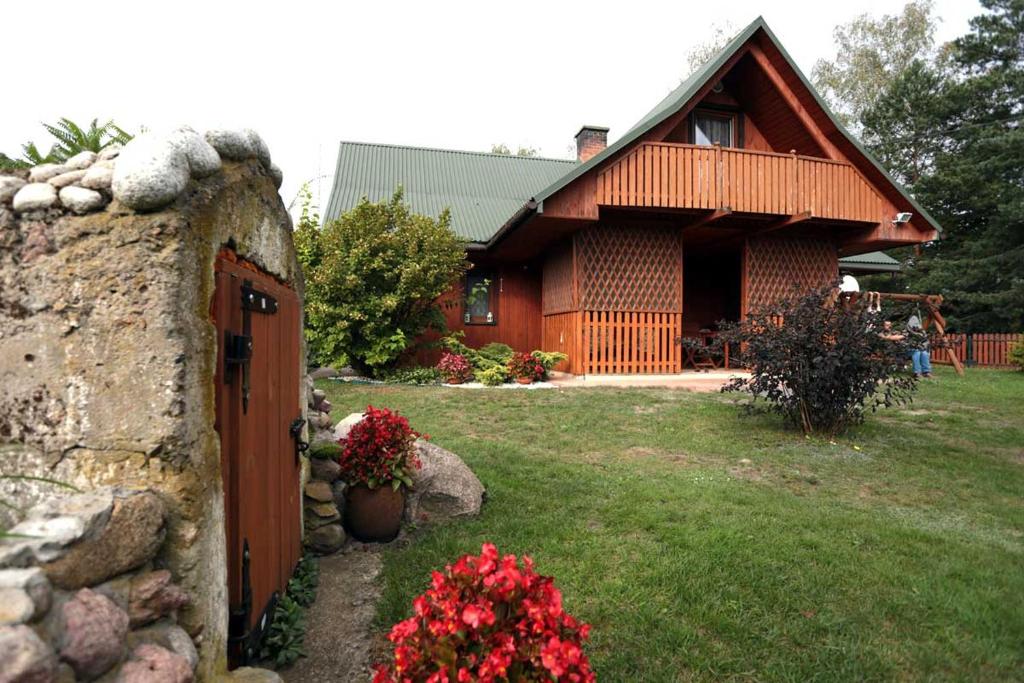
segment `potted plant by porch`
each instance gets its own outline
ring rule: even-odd
[[[541,363],[531,355],[523,352],[516,352],[508,362],[508,366],[509,374],[520,384],[529,384],[542,377],[544,373],[544,369]]]
[[[385,542],[395,539],[400,529],[405,500],[405,489],[412,487],[411,473],[421,466],[414,447],[417,437],[424,436],[411,429],[406,418],[392,411],[368,406],[361,421],[353,426],[347,436],[339,440],[342,450],[339,459],[343,477],[348,484],[345,499],[344,522],[347,529],[358,540],[366,542]]]
[[[448,384],[460,384],[472,377],[472,368],[466,357],[461,354],[448,352],[447,351],[442,354],[441,358],[436,367]]]

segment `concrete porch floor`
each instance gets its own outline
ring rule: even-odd
[[[573,376],[560,373],[551,377],[550,383],[560,388],[593,387],[630,387],[683,389],[700,392],[717,392],[730,380],[737,377],[749,378],[751,373],[735,370],[714,370],[709,372],[686,371],[682,373],[649,375],[601,375]]]

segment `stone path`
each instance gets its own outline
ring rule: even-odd
[[[362,544],[354,543],[335,555],[321,558],[317,599],[307,614],[307,625],[304,648],[307,655],[290,668],[279,672],[286,683],[332,683],[365,682],[371,680],[370,655],[372,644],[371,627],[380,595],[380,587],[377,580],[382,566],[380,553],[373,549],[365,550]]]

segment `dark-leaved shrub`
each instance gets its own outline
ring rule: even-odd
[[[806,433],[836,434],[861,421],[866,411],[908,403],[916,386],[916,378],[907,368],[909,349],[906,341],[884,332],[881,320],[861,303],[835,302],[831,286],[754,310],[743,322],[724,326],[722,336],[738,354],[739,363],[750,370],[752,377],[735,379],[722,391],[741,391],[751,396],[750,408],[762,400]]]

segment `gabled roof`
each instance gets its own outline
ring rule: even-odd
[[[901,268],[901,263],[897,260],[882,252],[877,251],[856,255],[843,257],[839,259],[839,265],[841,269],[857,272],[898,272]]]
[[[932,225],[941,230],[937,222],[923,209],[903,186],[899,184],[839,121],[801,71],[760,15],[664,98],[637,123],[620,138],[601,152],[575,168],[532,197],[534,201],[540,203],[630,145],[636,142],[645,134],[684,107],[758,30],[762,29],[832,123],[905,199]]]
[[[758,17],[663,99],[620,138],[586,162],[378,144],[341,142],[333,186],[324,218],[331,221],[365,196],[373,202],[389,198],[399,184],[404,186],[406,200],[415,212],[436,216],[445,206],[452,210],[452,226],[456,233],[472,242],[492,244],[536,210],[543,212],[543,201],[636,142],[644,135],[687,105],[746,43],[761,29],[832,124],[884,179],[929,223],[937,229],[939,225],[841,124],[796,65],[762,18]]]
[[[454,232],[472,242],[486,242],[537,190],[550,184],[577,165],[577,161],[353,142],[341,142],[333,186],[324,216],[324,220],[332,220],[358,203],[364,196],[374,202],[389,199],[399,185],[403,186],[405,200],[414,212],[435,217],[446,207],[451,208],[452,226]]]

